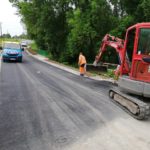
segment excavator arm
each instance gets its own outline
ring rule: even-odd
[[[126,55],[126,59],[124,63],[125,64],[122,64],[123,60],[123,54],[124,44],[124,40],[121,39],[114,36],[109,35],[111,34],[106,34],[103,39],[101,45],[99,49],[98,55],[95,58],[95,60],[93,64],[95,66],[97,66],[98,63],[101,59],[104,53],[107,49],[107,47],[111,47],[114,48],[119,57],[120,62],[120,66],[123,65],[123,73],[125,74],[129,72],[129,63],[128,58]]]

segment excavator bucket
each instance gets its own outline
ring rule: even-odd
[[[94,66],[93,64],[87,64],[87,71],[98,72],[107,72],[108,66],[104,65],[98,65]]]

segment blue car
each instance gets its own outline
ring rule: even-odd
[[[22,58],[23,58],[22,52],[21,45],[17,43],[4,43],[2,55],[2,58],[3,62],[10,61],[15,61],[22,62]]]

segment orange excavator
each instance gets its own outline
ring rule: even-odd
[[[141,120],[149,117],[150,113],[150,105],[148,104],[150,101],[150,23],[138,23],[128,28],[126,34],[125,40],[106,34],[102,41],[98,54],[95,58],[93,65],[96,66],[101,59],[104,53],[107,49],[109,47],[110,47],[114,48],[117,54],[119,59],[119,63],[116,70],[115,71],[115,75],[118,76],[118,86],[113,88],[109,90],[109,97],[119,106],[135,118]]]

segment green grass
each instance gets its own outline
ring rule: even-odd
[[[115,77],[114,72],[114,70],[112,69],[108,69],[108,70],[105,74],[104,72],[104,76],[114,78]]]
[[[39,49],[35,42],[34,42],[30,44],[31,49],[37,53],[43,56],[48,57],[49,57],[49,52],[44,50]]]
[[[102,72],[98,71],[90,71],[88,72],[92,73],[93,76],[99,75],[107,78],[111,78],[115,79],[114,70],[115,69],[108,69],[107,72],[104,72],[100,71]]]
[[[4,42],[8,41],[13,42],[20,42],[21,40],[20,39],[8,38],[0,38],[0,43],[2,43],[2,40]]]
[[[20,42],[21,40],[20,39],[8,38],[0,38],[0,48],[2,48],[3,43],[6,42]]]
[[[39,50],[38,49],[38,48],[35,42],[34,42],[30,44],[31,49],[35,51]]]

